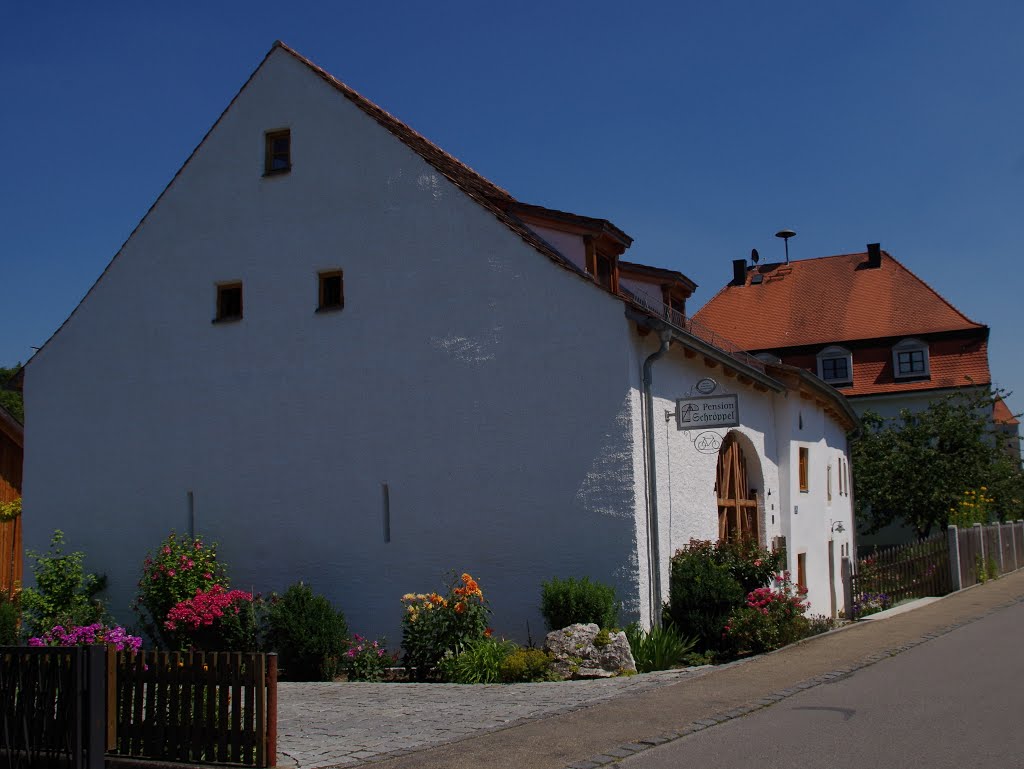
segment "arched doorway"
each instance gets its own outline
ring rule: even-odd
[[[718,505],[719,531],[719,540],[723,541],[750,538],[759,542],[758,504],[755,492],[750,489],[747,470],[747,461],[736,433],[730,433],[725,437],[719,450],[716,483],[716,493]]]

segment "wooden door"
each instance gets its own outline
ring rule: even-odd
[[[716,484],[719,522],[719,539],[724,541],[748,538],[758,541],[759,537],[758,515],[756,494],[752,493],[748,486],[746,462],[742,449],[733,434],[725,438],[719,453]]]

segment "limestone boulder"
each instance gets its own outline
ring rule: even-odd
[[[595,624],[575,624],[552,632],[546,636],[545,649],[554,657],[553,670],[560,676],[567,679],[603,678],[636,672],[636,667],[625,633],[602,630]]]

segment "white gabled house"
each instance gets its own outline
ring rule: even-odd
[[[196,532],[219,542],[235,585],[268,592],[303,578],[342,607],[355,630],[398,638],[401,594],[435,588],[448,570],[470,571],[487,590],[497,631],[518,638],[540,634],[539,589],[542,579],[583,575],[614,584],[624,603],[623,620],[651,621],[668,590],[669,555],[689,540],[749,533],[767,545],[784,535],[792,571],[808,585],[814,613],[843,610],[838,560],[849,551],[851,528],[846,433],[855,419],[841,395],[808,373],[730,352],[686,319],[685,302],[695,285],[679,273],[619,261],[632,240],[610,222],[521,203],[283,44],[276,43],[72,314],[23,371],[27,415],[24,490],[27,547],[42,550],[55,527],[88,556],[87,567],[108,574],[111,609],[126,621],[144,555],[170,531]]]

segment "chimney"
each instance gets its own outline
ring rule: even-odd
[[[868,259],[864,266],[870,269],[880,268],[881,264],[881,252],[879,243],[867,244]]]
[[[743,286],[746,281],[747,265],[745,259],[736,259],[732,261],[733,267],[733,279],[730,285],[739,286]]]

